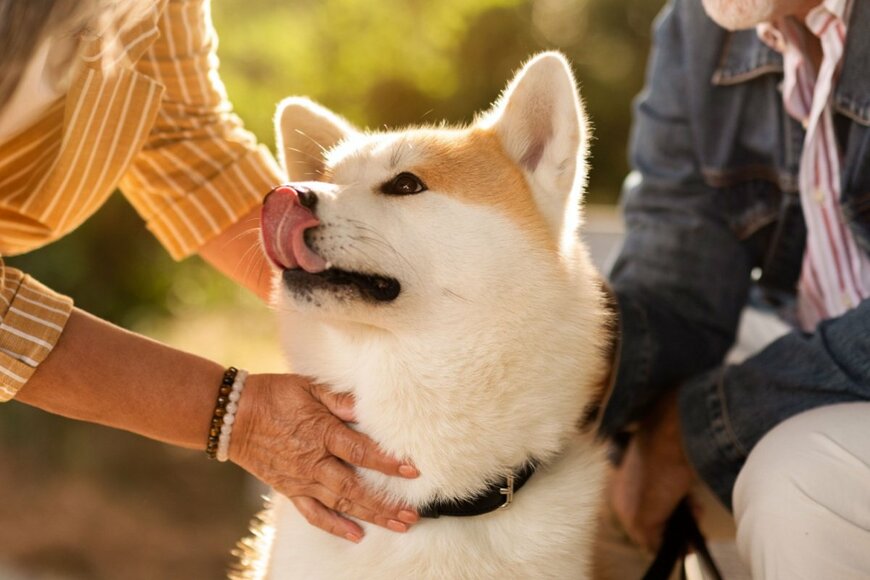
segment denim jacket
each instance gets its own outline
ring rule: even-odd
[[[725,366],[722,359],[734,341],[738,319],[751,294],[761,296],[785,313],[793,302],[807,236],[797,190],[797,176],[805,130],[784,111],[781,92],[782,58],[749,30],[729,34],[707,18],[700,0],[671,0],[655,23],[654,45],[644,91],[637,100],[630,148],[633,171],[626,181],[623,199],[628,236],[610,275],[621,313],[622,344],[615,383],[601,425],[611,435],[643,416],[665,390],[678,387],[685,448],[696,470],[728,506],[736,476],[750,450],[768,430],[792,415],[821,405],[870,400],[870,299],[843,315],[822,323],[812,335],[794,330],[742,364]],[[870,254],[870,1],[854,3],[840,78],[834,94],[837,133],[843,153],[841,209],[861,249]]]

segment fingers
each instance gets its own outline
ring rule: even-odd
[[[334,415],[343,421],[348,422],[355,422],[356,418],[354,408],[355,401],[353,395],[349,393],[336,393],[321,385],[316,384],[312,384],[309,391],[311,395],[328,409]]]
[[[344,516],[351,516],[402,534],[409,530],[410,524],[415,523],[420,518],[416,514],[407,510],[401,510],[391,517],[383,515],[339,493],[336,493],[324,486],[315,486],[315,489],[309,492],[314,497],[304,496],[295,496],[290,499],[309,523],[331,534],[356,543],[360,542],[364,534],[361,526]],[[351,488],[352,484],[344,483],[345,487],[352,496],[355,492]]]
[[[355,419],[353,412],[354,398],[349,394],[337,394],[295,375],[295,391],[287,391],[288,395],[276,398],[270,408],[275,416],[274,424],[266,422],[265,437],[261,434],[255,447],[259,451],[247,468],[293,501],[300,513],[313,525],[339,537],[358,543],[363,537],[363,529],[346,515],[397,532],[404,532],[420,518],[411,510],[387,505],[365,490],[354,466],[408,478],[418,477],[419,473],[411,463],[393,458],[382,451],[369,437],[350,428],[343,422]],[[285,416],[293,419],[282,427]]]
[[[678,504],[690,491],[693,475],[681,464],[674,465],[659,453],[651,453],[649,443],[637,435],[629,444],[621,465],[615,471],[610,488],[612,508],[623,529],[631,540],[640,546],[653,551],[658,549],[668,519]]]
[[[358,544],[364,535],[361,527],[350,520],[327,508],[317,500],[309,497],[296,496],[290,499],[298,510],[310,524],[336,536]]]
[[[658,539],[656,535],[656,519],[659,513],[657,506],[652,504],[648,495],[650,483],[644,475],[638,451],[637,441],[633,440],[628,446],[623,463],[616,471],[611,487],[611,503],[613,510],[623,529],[630,539],[639,546],[650,549],[657,545]]]
[[[317,477],[324,489],[317,496],[323,503],[340,513],[353,516],[397,532],[407,532],[408,525],[416,522],[419,518],[413,511],[385,504],[366,491],[355,471],[334,458],[321,461]]]
[[[410,479],[418,477],[419,473],[415,467],[409,463],[394,458],[384,453],[370,438],[363,434],[355,431],[340,423],[336,423],[326,431],[326,447],[329,452],[352,465],[381,472],[387,475],[398,475]]]
[[[378,471],[388,475],[397,475],[407,478],[415,478],[419,476],[418,470],[408,462],[398,460],[382,452],[371,439],[343,425],[335,424],[327,433],[327,448],[331,453],[353,465]],[[322,385],[310,384],[309,389],[311,396],[325,406],[334,415],[343,421],[351,422],[355,420],[353,395],[349,393],[335,393]]]
[[[651,552],[655,553],[660,545],[664,531],[664,522],[658,522],[636,521],[628,533],[634,542]]]
[[[419,516],[409,510],[401,510],[392,515],[388,515],[374,510],[369,509],[360,503],[351,502],[346,498],[336,494],[326,488],[321,488],[317,495],[321,503],[344,516],[351,516],[398,533],[406,533],[410,528],[412,523],[418,522]]]

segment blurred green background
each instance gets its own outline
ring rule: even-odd
[[[630,102],[642,85],[651,22],[663,0],[324,0],[215,0],[211,10],[220,39],[221,75],[238,114],[263,143],[273,145],[272,120],[275,104],[286,95],[308,95],[363,127],[376,128],[446,121],[466,123],[495,99],[515,69],[534,52],[557,47],[571,58],[594,129],[589,199],[593,203],[614,203],[627,168],[625,151],[630,121]],[[238,469],[206,462],[201,454],[173,449],[118,432],[50,417],[15,403],[0,407],[0,579],[5,565],[13,565],[28,578],[218,578],[229,561],[228,552],[258,506],[256,491]],[[269,311],[249,295],[212,273],[198,258],[174,264],[143,227],[141,220],[118,194],[92,220],[64,240],[29,255],[6,260],[75,300],[78,306],[107,319],[225,363],[241,364],[260,371],[281,369]]]

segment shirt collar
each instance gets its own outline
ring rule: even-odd
[[[834,98],[835,109],[863,125],[870,125],[870,65],[870,11],[870,2],[862,1],[853,2],[850,8],[848,0],[827,0],[820,8],[841,8],[848,19],[848,33],[842,67]],[[762,40],[756,30],[749,29],[730,33],[723,47],[718,65],[711,80],[714,85],[737,85],[768,74],[783,74],[782,55]]]
[[[852,0],[826,0],[809,12],[805,21],[808,29],[814,34],[818,35],[821,29],[825,28],[831,16],[847,24]],[[782,29],[782,22],[767,22],[759,24],[756,28],[757,35],[764,43],[777,52],[784,53],[786,49],[787,36]]]

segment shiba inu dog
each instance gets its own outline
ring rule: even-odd
[[[586,173],[587,125],[570,66],[559,53],[538,54],[522,68],[495,105],[469,126],[413,128],[395,132],[362,133],[335,114],[305,99],[289,98],[277,112],[278,144],[291,184],[272,193],[264,202],[262,226],[265,251],[282,272],[276,282],[276,299],[285,330],[282,341],[293,370],[356,396],[358,427],[390,454],[411,459],[422,475],[412,481],[364,471],[366,483],[387,496],[424,511],[477,502],[474,498],[494,495],[502,507],[476,516],[425,518],[404,536],[368,525],[365,538],[358,546],[311,527],[287,500],[276,496],[265,535],[268,552],[250,574],[273,579],[522,579],[587,577],[605,469],[602,449],[591,430],[578,427],[585,410],[598,400],[611,364],[606,354],[611,332],[601,282],[578,235]]]

